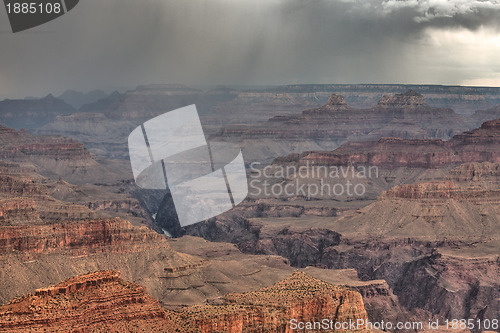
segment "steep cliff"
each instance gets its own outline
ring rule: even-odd
[[[381,237],[401,237],[422,238],[430,240],[457,239],[472,241],[476,240],[486,240],[500,237],[500,222],[498,218],[500,211],[500,189],[492,190],[475,186],[461,186],[451,182],[432,182],[398,186],[382,194],[378,201],[356,212],[339,218],[335,223],[335,229],[342,233],[350,234],[369,235]]]
[[[75,140],[59,136],[34,136],[24,130],[17,131],[0,125],[0,159],[6,162],[15,163],[23,165],[30,164],[32,169],[39,173],[52,178],[57,179],[61,177],[68,181],[79,184],[90,182],[108,181],[120,177],[96,161],[82,143]]]
[[[221,305],[203,305],[190,307],[175,311],[164,309],[138,285],[121,280],[119,272],[113,271],[101,271],[72,278],[50,287],[37,289],[35,293],[15,299],[8,304],[0,307],[0,329],[5,332],[43,331],[48,332],[126,331],[131,332],[202,332],[206,333],[225,332],[292,332],[291,321],[312,322],[326,319],[333,324],[355,322],[359,320],[368,320],[361,296],[358,292],[335,286],[313,278],[303,273],[296,273],[271,287],[243,294],[228,294],[221,300]]]
[[[125,331],[132,332],[157,331],[170,332],[181,331],[180,320],[176,320],[176,315],[163,309],[158,302],[146,293],[143,288],[138,285],[121,280],[118,272],[110,271],[101,271],[72,278],[50,287],[36,290],[36,293],[15,299],[7,305],[0,307],[0,329],[4,332],[24,332],[28,331],[61,332],[116,332]]]
[[[344,288],[335,286],[309,276],[302,272],[297,272],[288,278],[279,282],[273,286],[244,294],[229,294],[224,297],[225,307],[207,309],[207,307],[195,308],[189,312],[189,316],[202,317],[196,321],[202,332],[226,331],[231,332],[291,332],[295,331],[291,325],[292,320],[299,322],[317,322],[325,319],[332,322],[331,328],[324,331],[335,331],[334,323],[342,323],[357,322],[357,320],[368,320],[361,295],[357,292]]]
[[[403,316],[399,318],[393,311],[381,312],[376,310],[369,312],[375,316],[405,319],[418,318],[423,320],[434,315],[440,318],[494,319],[498,317],[498,256],[500,245],[500,220],[499,163],[485,162],[481,163],[473,162],[460,165],[449,172],[443,172],[442,181],[428,181],[396,186],[382,193],[375,202],[363,208],[332,217],[318,216],[251,217],[247,219],[228,214],[217,219],[187,228],[187,232],[218,241],[228,240],[237,244],[241,250],[252,253],[278,254],[289,259],[292,264],[301,267],[311,265],[339,269],[355,268],[362,280],[385,279],[401,304]],[[361,291],[366,300],[372,292],[379,295],[373,301],[374,305],[383,300],[384,304],[391,304],[390,291],[382,298],[383,288],[379,285],[373,284]],[[315,205],[327,204],[327,200],[316,200]]]
[[[490,320],[498,318],[500,311],[500,297],[498,276],[500,276],[500,258],[497,253],[486,254],[479,251],[479,255],[473,250],[442,249],[406,264],[404,268],[406,273],[396,286],[395,290],[402,304],[410,309],[417,308],[427,309],[449,318],[470,318],[480,320]],[[419,293],[420,288],[425,288],[428,293]]]
[[[375,107],[368,109],[358,109],[350,107],[342,96],[332,94],[327,103],[321,107],[303,111],[301,115],[279,116],[272,118],[265,124],[259,124],[249,127],[226,127],[220,132],[221,137],[260,138],[267,137],[281,139],[298,139],[335,140],[339,142],[347,140],[357,140],[380,136],[387,132],[388,125],[395,132],[402,126],[401,133],[407,133],[407,139],[418,137],[431,138],[448,138],[455,134],[461,133],[468,128],[466,118],[455,113],[451,109],[435,108],[429,106],[422,95],[410,90],[403,94],[389,95],[384,95]],[[407,129],[412,126],[412,130]]]
[[[497,149],[500,145],[500,120],[487,121],[478,129],[455,136],[449,141],[421,139],[410,140],[398,138],[383,138],[377,141],[351,142],[331,152],[307,152],[277,159],[274,163],[287,163],[294,162],[304,166],[307,162],[322,165],[339,165],[360,164],[390,168],[400,167],[417,168],[437,168],[471,162],[500,162],[500,154]]]
[[[153,244],[163,237],[150,231],[145,227],[133,227],[129,222],[119,218],[104,220],[77,220],[71,221],[66,218],[66,222],[32,226],[27,223],[21,226],[5,226],[0,229],[0,255],[17,253],[29,256],[33,253],[41,253],[59,251],[70,251],[75,255],[87,254],[97,251],[116,251],[125,252],[134,251],[134,246],[143,248],[143,244]]]

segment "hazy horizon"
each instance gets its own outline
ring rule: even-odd
[[[131,0],[86,0],[62,17],[36,28],[15,34],[11,33],[5,10],[0,10],[0,38],[3,44],[0,59],[0,98],[59,94],[68,89],[83,91],[113,87],[130,87],[157,82],[178,83],[189,85],[273,85],[319,83],[430,84],[472,86],[500,86],[500,24],[500,0],[367,0],[258,0],[254,1],[204,0],[185,1],[153,0],[138,3]]]
[[[479,89],[500,88],[500,86],[463,85],[430,84],[410,83],[311,83],[289,84],[263,85],[195,85],[189,85],[178,83],[151,83],[147,84],[139,84],[135,86],[127,87],[106,87],[87,90],[80,90],[69,88],[63,91],[51,92],[36,96],[34,95],[23,95],[23,94],[4,96],[0,95],[0,101],[10,99],[10,100],[23,99],[40,99],[51,95],[57,98],[68,91],[74,91],[78,93],[87,94],[96,91],[102,91],[109,95],[115,92],[124,93],[134,90],[141,86],[162,85],[181,85],[203,91],[208,91],[220,87],[232,88],[240,90],[265,89],[270,89],[291,86],[307,86],[316,85],[321,86],[336,85],[340,86],[345,85],[360,85],[377,86],[381,85],[392,86],[424,86],[447,87],[475,88]]]

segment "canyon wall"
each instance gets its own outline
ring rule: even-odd
[[[292,319],[302,322],[311,322],[326,319],[334,323],[348,323],[368,319],[361,296],[358,292],[341,287],[334,286],[301,273],[296,273],[273,286],[242,294],[229,294],[223,297],[222,304],[194,306],[175,311],[164,309],[138,285],[121,280],[119,272],[113,271],[102,271],[72,278],[48,288],[38,289],[34,295],[30,294],[16,299],[5,305],[0,307],[0,329],[5,332],[22,332],[28,330],[42,330],[48,332],[70,330],[74,332],[101,331],[107,330],[137,332],[149,331],[214,333],[219,332],[295,332],[290,325]],[[353,330],[361,332],[370,332],[367,330]]]

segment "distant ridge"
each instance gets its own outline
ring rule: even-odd
[[[98,101],[98,100],[106,98],[108,95],[104,91],[98,90],[91,91],[87,93],[84,93],[73,90],[67,90],[61,95],[57,97],[63,100],[74,108],[79,110],[83,105],[93,103]]]

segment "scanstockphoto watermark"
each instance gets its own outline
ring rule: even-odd
[[[250,170],[249,195],[255,197],[304,197],[309,198],[342,197],[360,197],[365,195],[367,191],[367,185],[374,179],[379,178],[379,170],[377,166],[356,165],[340,166],[336,166],[316,165],[308,161],[302,165],[269,165],[264,167],[258,162],[251,163]]]
[[[317,321],[300,321],[296,319],[292,319],[289,323],[289,326],[292,331],[298,330],[303,331],[320,331],[324,330],[333,331],[341,331],[370,330],[391,331],[395,330],[418,331],[423,330],[425,326],[430,328],[428,329],[433,329],[430,321],[428,326],[421,322],[399,322],[395,323],[382,321],[380,322],[374,322],[363,319],[359,319],[355,320],[351,319],[347,321],[335,321],[328,319],[324,319]]]
[[[444,321],[436,320],[420,321],[394,322],[382,320],[378,322],[366,320],[361,318],[356,320],[350,319],[347,321],[335,321],[327,318],[315,321],[301,321],[297,319],[291,319],[289,323],[289,328],[293,331],[297,330],[304,331],[314,331],[316,332],[324,330],[333,331],[362,330],[397,331],[410,331],[412,332],[425,330],[438,332],[443,331],[494,331],[498,330],[500,326],[499,319],[445,319]]]

